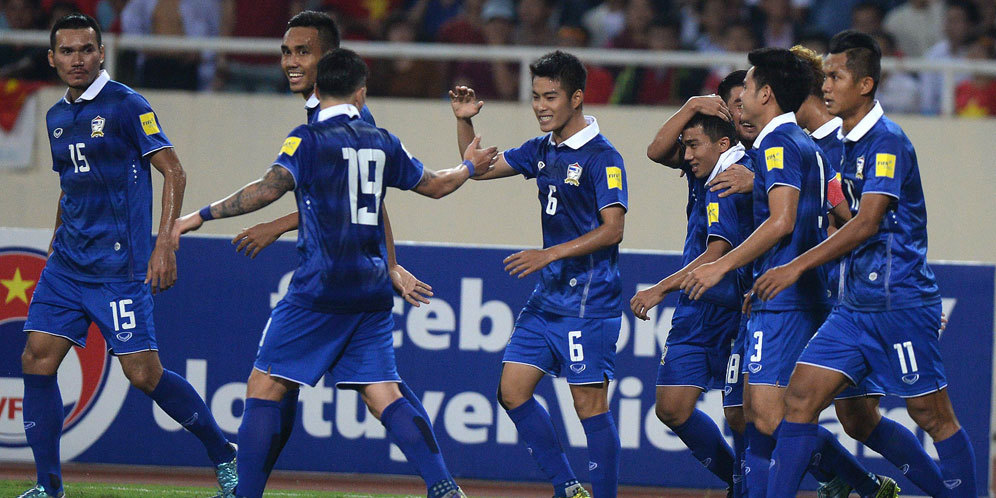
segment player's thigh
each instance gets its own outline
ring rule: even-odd
[[[829,376],[831,372],[841,375],[848,381],[837,390],[834,394],[850,386],[860,385],[864,388],[871,388],[874,383],[861,383],[870,373],[867,355],[861,343],[867,335],[862,324],[853,316],[853,312],[842,308],[834,310],[806,345],[798,359],[796,368],[808,366],[818,367]]]
[[[752,422],[759,431],[765,434],[771,435],[784,416],[784,400],[785,388],[762,384],[749,384],[750,374],[747,375],[748,382],[745,386],[745,409],[748,420]]]
[[[24,374],[43,375],[55,375],[62,361],[74,343],[63,337],[37,332],[28,332],[28,337],[22,356],[22,370]]]
[[[859,314],[858,318],[869,332],[862,342],[876,382],[889,394],[907,398],[921,396],[944,388],[948,384],[939,348],[940,304],[928,306],[874,313]]]
[[[547,374],[533,365],[519,363],[505,362],[502,366],[502,372],[499,380],[498,399],[502,406],[507,409],[513,409],[528,401],[532,397],[538,382]]]
[[[881,414],[879,410],[879,396],[859,396],[842,398],[838,396],[834,401],[836,414],[846,434],[852,438],[860,442],[866,441],[881,420]]]
[[[936,441],[940,441],[948,438],[960,429],[960,425],[957,419],[946,388],[926,394],[906,399],[907,409],[912,419]]]
[[[673,427],[683,424],[689,418],[696,408],[696,403],[704,390],[694,386],[662,385],[658,385],[656,389],[656,398],[655,409],[657,417],[666,425]]]
[[[23,329],[29,335],[22,359],[22,363],[25,373],[53,375],[72,344],[84,348],[90,323],[83,306],[83,289],[81,283],[53,272],[43,270],[34,292]]]
[[[273,401],[281,401],[289,391],[300,388],[298,383],[277,377],[273,377],[262,371],[256,369],[252,369],[247,382],[247,398],[252,398]]]
[[[796,361],[809,340],[826,318],[824,312],[810,310],[794,310],[790,311],[757,311],[753,313],[748,324],[745,355],[746,371],[750,373],[748,382],[752,384],[783,387],[787,385]]]
[[[835,394],[848,384],[848,378],[839,372],[808,364],[798,363],[785,391],[785,400],[784,405],[786,420],[796,423],[815,423],[819,413],[830,404]]]
[[[355,316],[343,315],[341,321],[337,319],[335,323],[352,324],[352,332],[340,355],[334,362],[329,370],[337,387],[360,386],[379,383],[395,383],[401,381],[396,364],[393,341],[394,318],[390,310],[361,313]],[[332,334],[345,334],[348,330],[343,326]]]
[[[503,354],[501,379],[499,383],[499,399],[503,404],[510,403],[517,405],[527,401],[531,396],[536,384],[545,374],[556,375],[560,369],[560,363],[547,339],[550,314],[528,306],[519,313],[512,334]]]
[[[281,378],[302,385],[314,385],[330,368],[343,351],[360,317],[320,312],[301,307],[282,300],[274,308],[264,329],[253,368],[273,377]]]
[[[570,385],[600,384],[608,380],[614,379],[614,371],[617,341],[621,324],[621,317],[584,319],[580,318],[559,316],[550,318],[546,338],[561,368],[557,375],[565,377]]]
[[[84,305],[88,316],[100,329],[107,343],[108,349],[115,355],[129,354],[141,351],[153,351],[158,349],[155,333],[153,314],[154,303],[150,287],[139,280],[127,282],[111,282],[95,284],[86,284],[87,288],[84,294]]]
[[[364,402],[370,411],[376,418],[380,419],[383,412],[387,407],[402,397],[399,387],[397,382],[380,382],[376,383],[362,385],[357,387]]]

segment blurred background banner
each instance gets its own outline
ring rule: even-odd
[[[415,308],[395,298],[395,342],[400,373],[422,400],[433,421],[443,451],[455,476],[519,481],[543,479],[495,398],[501,357],[517,315],[532,290],[536,278],[514,279],[504,273],[501,260],[518,248],[456,246],[435,244],[398,244],[398,260],[435,290],[432,303]],[[180,279],[176,287],[156,297],[156,328],[164,366],[185,376],[205,398],[223,430],[234,438],[242,413],[246,381],[268,313],[285,292],[297,259],[293,243],[279,240],[253,261],[235,253],[228,239],[196,236],[183,239],[178,257]],[[209,465],[197,441],[156,409],[150,399],[129,387],[116,362],[105,354],[99,333],[93,328],[86,350],[73,349],[60,371],[60,385],[66,405],[63,458],[80,462],[153,465]],[[622,448],[621,483],[694,488],[719,488],[721,483],[708,473],[654,415],[654,378],[676,299],[672,294],[644,323],[627,311],[623,317],[610,404],[618,423]],[[977,457],[980,494],[989,488],[993,400],[994,265],[935,261],[931,266],[937,274],[949,322],[941,343],[955,410],[973,442]],[[303,388],[296,430],[276,466],[290,470],[406,474],[414,471],[386,438],[384,427],[366,412],[355,391],[336,391],[326,379],[314,388]],[[31,461],[21,425],[20,353],[25,342],[21,329],[30,297],[42,269],[50,231],[0,228],[0,423],[0,461]],[[536,393],[548,407],[579,478],[586,479],[585,439],[565,382],[543,382]],[[624,299],[678,268],[680,257],[677,253],[624,251],[620,258]],[[899,472],[878,455],[846,438],[831,408],[820,419],[874,472],[897,476]],[[881,405],[890,418],[916,429],[899,399],[885,398]],[[717,420],[722,420],[721,393],[715,390],[702,397],[699,407]],[[937,455],[927,436],[916,430],[932,457]],[[905,491],[916,492],[911,483],[899,481]]]
[[[38,121],[38,100],[34,93],[45,85],[42,83],[0,78],[0,169],[23,169],[33,165],[31,161]]]

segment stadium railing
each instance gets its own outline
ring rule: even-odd
[[[519,99],[529,101],[531,85],[528,64],[553,48],[547,47],[460,45],[428,43],[395,43],[346,40],[343,44],[367,58],[392,58],[403,57],[444,61],[467,60],[513,62],[519,64]],[[206,51],[260,55],[278,55],[279,39],[257,38],[230,38],[226,37],[198,38],[177,36],[104,34],[105,66],[113,75],[119,52],[123,50],[171,50],[179,52],[195,52]],[[708,53],[685,51],[656,51],[589,48],[570,48],[571,52],[588,63],[617,66],[632,65],[655,67],[679,67],[710,68],[720,66],[747,67],[746,54],[734,53]],[[996,76],[996,61],[944,60],[917,58],[896,58],[886,57],[882,64],[884,71],[935,72],[942,74],[942,90],[941,115],[953,116],[955,108],[955,75],[964,73]],[[48,47],[50,33],[43,31],[22,31],[0,30],[0,45],[24,45]]]

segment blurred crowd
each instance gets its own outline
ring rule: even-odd
[[[698,51],[704,53],[745,52],[761,46],[789,47],[798,43],[824,54],[830,35],[850,27],[876,36],[886,56],[938,59],[996,60],[996,0],[363,0],[1,0],[0,29],[46,29],[57,18],[76,9],[94,16],[108,33],[281,38],[288,18],[303,9],[322,10],[336,18],[345,40],[373,40],[484,45],[514,45]],[[220,91],[285,92],[286,84],[276,56],[221,55],[208,52],[179,54],[164,51],[127,54],[119,61],[115,78],[138,87]],[[467,84],[484,99],[517,99],[519,81],[517,64],[481,61],[443,62],[399,58],[370,60],[369,95],[440,99],[452,85]],[[677,105],[692,95],[711,92],[731,67],[697,68],[590,65],[585,101],[596,104]],[[938,73],[886,72],[877,94],[888,112],[934,114],[940,111],[944,78]],[[969,116],[996,116],[996,77],[958,73],[955,98],[957,114]],[[43,48],[0,45],[0,78],[51,79]]]

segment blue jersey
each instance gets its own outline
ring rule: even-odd
[[[839,181],[841,176],[839,172],[843,158],[844,143],[838,138],[837,133],[842,123],[841,118],[834,118],[810,134],[814,141],[823,153],[834,174],[834,178]],[[841,271],[846,256],[827,263],[828,287],[831,302],[835,304],[839,302],[840,293],[843,286],[843,275]],[[827,207],[828,211],[832,210],[834,206],[828,202]]]
[[[706,184],[718,174],[720,166],[716,166],[709,178],[696,178],[692,172],[688,164],[683,166],[688,180],[689,196],[686,208],[687,222],[686,236],[683,248],[682,268],[704,253],[711,238],[715,237],[725,240],[733,247],[739,245],[753,230],[752,208],[750,194],[736,194],[721,199],[718,192],[710,192]],[[724,276],[720,283],[706,291],[700,299],[709,303],[740,310],[744,294],[752,277],[745,269],[741,268]],[[742,157],[729,158],[740,164],[752,169],[750,158],[742,153],[742,146],[739,153]],[[678,303],[687,301],[686,293],[682,290]],[[725,158],[720,157],[720,165]]]
[[[306,101],[305,107],[307,114],[307,123],[310,124],[316,122],[320,106],[319,100],[313,93]],[[367,106],[365,104],[359,111],[359,118],[373,126],[377,126],[375,120]]]
[[[390,310],[393,304],[393,293],[383,249],[384,233],[381,205],[388,186],[406,190],[415,187],[422,177],[423,165],[406,152],[398,138],[359,119],[359,112],[354,106],[345,104],[321,110],[315,123],[296,127],[285,141],[275,162],[294,176],[296,200],[300,219],[297,246],[299,261],[285,299],[298,306],[324,312],[351,313]]]
[[[857,210],[860,204],[860,196],[869,193],[886,195],[893,199],[886,212],[877,233],[852,250],[848,260],[843,305],[857,311],[882,311],[930,305],[941,302],[935,277],[926,260],[927,248],[927,215],[916,154],[910,141],[900,127],[884,115],[880,103],[875,106],[844,138],[843,184],[845,196]]]
[[[63,98],[48,111],[46,118],[54,170],[59,174],[62,193],[60,225],[53,240],[53,253],[46,268],[82,281],[103,282],[144,280],[152,249],[152,191],[149,155],[163,148],[172,147],[148,102],[140,94],[113,80],[103,71],[74,103]]]
[[[785,186],[799,190],[799,199],[793,231],[784,237],[755,261],[755,278],[773,267],[785,264],[827,238],[826,183],[833,176],[821,152],[813,141],[796,123],[794,113],[786,113],[775,118],[764,127],[754,144],[760,152],[759,162],[756,166],[753,194],[755,225],[759,225],[769,218],[768,191],[777,186]],[[769,301],[761,301],[755,297],[752,305],[754,310],[775,311],[825,309],[830,307],[826,270],[824,266],[803,273],[797,282]]]
[[[544,247],[549,247],[575,239],[600,226],[600,210],[616,204],[626,209],[628,204],[626,176],[622,157],[605,137],[601,135],[596,121],[591,116],[584,116],[588,123],[586,127],[558,145],[553,144],[551,134],[537,137],[503,153],[506,162],[527,178],[536,178],[541,211]],[[559,315],[585,318],[605,318],[618,316],[622,309],[620,277],[618,267],[618,244],[588,255],[558,260],[544,267],[528,304]]]

